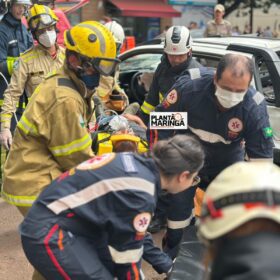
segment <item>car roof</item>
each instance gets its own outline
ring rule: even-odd
[[[276,50],[280,50],[280,40],[278,39],[269,39],[256,37],[238,36],[233,36],[231,37],[218,37],[204,38],[200,38],[194,39],[194,44],[217,44],[222,45],[226,47],[231,44],[239,44],[243,45],[260,47],[273,49]]]

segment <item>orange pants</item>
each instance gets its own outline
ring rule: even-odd
[[[204,194],[205,192],[201,189],[198,187],[197,186],[196,193],[194,199],[195,212],[195,216],[200,217],[201,213],[201,209],[203,201]]]

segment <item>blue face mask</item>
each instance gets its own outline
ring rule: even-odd
[[[82,74],[80,75],[80,79],[84,82],[86,86],[89,90],[93,90],[95,88],[99,86],[100,76],[100,74],[99,73],[95,73],[90,75]]]

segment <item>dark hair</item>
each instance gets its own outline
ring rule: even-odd
[[[156,164],[164,176],[169,177],[174,175],[179,174],[184,171],[188,171],[192,174],[200,170],[204,164],[204,160],[205,156],[202,145],[194,137],[186,135],[177,135],[167,140],[162,140],[156,143],[152,151],[152,156]]]
[[[217,67],[216,74],[217,81],[221,79],[223,73],[228,67],[232,72],[233,76],[238,77],[236,78],[242,77],[245,73],[249,73],[251,78],[250,77],[250,82],[253,76],[254,71],[253,60],[245,56],[236,54],[225,54],[221,59]]]

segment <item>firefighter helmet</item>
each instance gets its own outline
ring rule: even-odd
[[[27,19],[29,27],[32,32],[52,26],[56,24],[58,20],[58,19],[53,10],[46,6],[37,4],[34,4],[32,8],[29,11]]]
[[[192,40],[189,29],[184,26],[171,26],[167,31],[165,35],[165,41],[164,52],[171,55],[180,55],[188,53],[192,47]]]
[[[239,162],[227,168],[219,174],[209,186],[206,191],[203,202],[201,220],[199,228],[199,235],[206,241],[218,238],[237,228],[248,221],[258,218],[268,218],[280,224],[280,168],[272,163],[266,162]]]
[[[67,50],[72,51],[80,55],[81,58],[83,58],[83,67],[91,67],[91,66],[101,74],[107,76],[111,74],[115,69],[120,60],[116,59],[116,46],[115,41],[112,34],[105,26],[98,22],[94,21],[87,21],[76,25],[69,30],[65,31],[64,36],[65,44]]]

